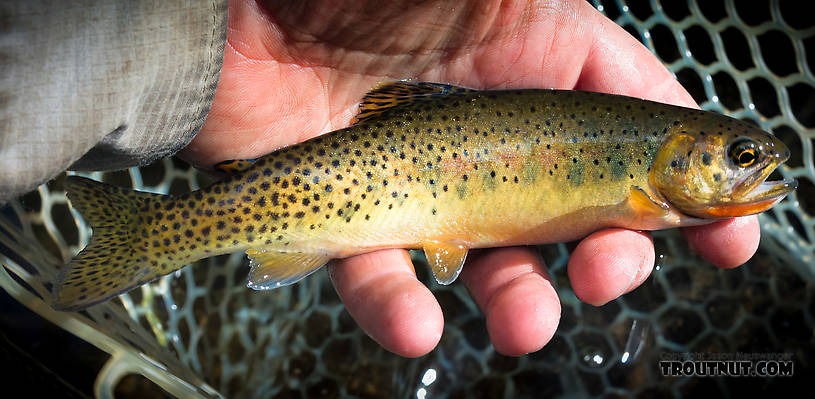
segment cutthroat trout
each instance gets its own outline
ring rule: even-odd
[[[267,289],[293,284],[331,260],[385,248],[423,249],[439,284],[449,284],[457,278],[469,249],[575,240],[602,228],[617,227],[640,230],[652,230],[708,223],[715,220],[764,212],[796,187],[795,180],[765,181],[772,171],[789,158],[789,151],[780,140],[750,124],[718,114],[614,95],[572,91],[546,90],[477,91],[442,84],[397,82],[377,89],[365,96],[357,124],[280,150],[253,161],[228,161],[219,165],[232,176],[200,190],[172,197],[113,187],[80,177],[69,177],[65,184],[71,203],[94,228],[90,243],[63,269],[56,286],[54,307],[74,311],[110,298],[202,258],[244,250],[251,260],[249,287]]]

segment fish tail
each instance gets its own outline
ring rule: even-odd
[[[70,175],[65,183],[68,198],[93,229],[90,243],[62,269],[56,283],[54,294],[53,307],[60,310],[80,310],[122,293],[166,273],[160,270],[155,262],[142,247],[134,244],[140,241],[139,234],[142,224],[140,214],[151,208],[151,204],[160,199],[161,195],[136,191],[104,184],[88,179]]]

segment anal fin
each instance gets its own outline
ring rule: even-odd
[[[424,252],[435,278],[439,284],[448,285],[455,281],[462,269],[469,248],[456,244],[435,242],[425,242],[423,246]]]
[[[328,262],[331,258],[324,255],[298,252],[283,252],[261,248],[247,250],[246,252],[250,259],[250,270],[247,284],[250,288],[258,290],[267,290],[281,287],[295,283],[317,270]]]
[[[225,173],[229,175],[235,175],[248,169],[255,163],[257,159],[234,159],[232,160],[226,160],[218,163],[213,166],[215,170]]]

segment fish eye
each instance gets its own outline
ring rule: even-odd
[[[743,168],[754,164],[758,158],[756,150],[757,145],[756,142],[750,139],[745,138],[738,140],[732,144],[729,153],[729,158],[731,162]]]

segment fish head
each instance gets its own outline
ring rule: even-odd
[[[790,157],[789,149],[781,140],[755,126],[727,117],[707,112],[690,124],[678,124],[667,136],[656,157],[649,176],[651,183],[664,198],[684,214],[700,218],[713,219],[736,217],[759,213],[769,209],[797,187],[797,182],[793,179],[766,181],[769,175]]]

